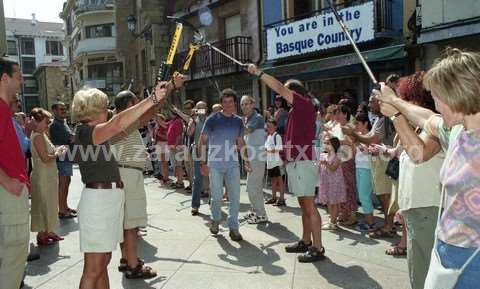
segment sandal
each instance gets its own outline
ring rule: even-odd
[[[56,241],[60,241],[64,240],[64,238],[60,236],[55,233],[52,232],[48,234],[49,238],[54,240]]]
[[[272,198],[268,200],[264,203],[267,204],[274,204],[278,201],[274,198]]]
[[[128,263],[127,259],[123,258],[121,258],[120,261],[120,265],[118,267],[119,272],[125,272],[128,268]],[[144,264],[144,260],[137,258],[137,262],[143,266]]]
[[[183,184],[179,183],[172,183],[169,185],[173,188],[178,189],[183,189],[185,188]]]
[[[77,213],[78,212],[74,209],[68,208],[67,210],[71,213],[76,215]]]
[[[273,205],[273,206],[282,207],[286,206],[286,204],[285,200],[280,199],[274,204]]]
[[[403,256],[407,255],[407,248],[404,248],[397,245],[389,248],[385,251],[385,254],[392,256]]]
[[[379,228],[379,229],[372,231],[367,235],[371,238],[390,238],[394,237],[395,233],[395,231],[384,231],[383,228]]]
[[[69,219],[77,217],[77,215],[69,211],[68,211],[64,213],[60,212],[58,214],[59,219]]]
[[[53,239],[48,236],[47,237],[39,238],[37,235],[37,245],[40,246],[47,246],[52,245],[57,242],[57,241]]]
[[[330,222],[325,222],[327,223],[322,224],[321,229],[324,230],[335,230],[339,229],[338,225]]]
[[[144,264],[138,264],[135,268],[131,268],[127,266],[127,270],[125,272],[125,277],[128,279],[148,279],[153,278],[157,276],[157,273],[152,268],[148,266],[144,266]]]

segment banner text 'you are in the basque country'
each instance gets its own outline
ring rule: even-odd
[[[267,59],[270,60],[312,52],[341,46],[350,45],[347,37],[336,20],[334,14],[330,13],[322,14],[287,24],[270,28],[266,31],[267,41]],[[374,39],[374,2],[371,1],[360,5],[345,8],[338,11],[349,31],[355,43],[368,41]]]

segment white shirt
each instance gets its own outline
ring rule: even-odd
[[[413,162],[404,150],[399,157],[399,177],[398,181],[399,185],[398,196],[398,204],[401,209],[421,208],[422,207],[438,206],[440,202],[440,186],[439,173],[445,157],[443,152],[438,153],[428,161],[423,163],[417,164]]]
[[[356,149],[355,160],[356,168],[369,169],[371,168],[370,159],[368,152],[362,152],[357,145]]]
[[[281,136],[277,133],[275,133],[271,135],[268,135],[265,144],[265,150],[269,150],[273,149],[278,152],[270,153],[272,152],[267,152],[267,169],[271,169],[277,166],[282,166],[283,162],[278,151],[282,150],[282,145],[283,147]]]

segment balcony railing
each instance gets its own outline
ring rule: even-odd
[[[388,32],[393,30],[393,0],[351,0],[349,1],[344,1],[340,4],[334,4],[337,11],[344,8],[354,6],[368,2],[374,2],[375,12],[374,10],[375,18],[375,32]],[[269,28],[275,27],[318,15],[329,13],[331,9],[328,7],[321,9],[317,10],[304,14],[299,15],[264,26],[265,30]]]
[[[77,0],[75,6],[74,10],[77,15],[81,13],[94,11],[103,10],[113,10],[114,5],[113,0]]]
[[[197,51],[192,60],[190,66],[189,71],[185,72],[190,76],[190,79],[200,79],[209,77],[213,75],[222,75],[232,73],[240,72],[242,68],[224,56],[216,52],[207,46],[203,46]],[[251,62],[250,53],[252,42],[251,37],[239,36],[234,37],[212,43],[212,45],[218,48],[242,62],[244,63]],[[175,57],[174,67],[178,69],[182,69],[184,61],[188,51],[179,52]]]
[[[84,39],[76,43],[78,44],[74,48],[74,58],[78,57],[81,53],[91,53],[107,51],[114,51],[116,48],[116,44],[115,37],[102,37],[98,38],[94,38]]]

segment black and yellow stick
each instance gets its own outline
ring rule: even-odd
[[[182,69],[182,73],[186,73],[189,69],[191,62],[195,53],[200,47],[198,44],[190,43],[189,45],[189,49],[184,61],[184,63]]]
[[[159,69],[156,80],[159,81],[167,81],[170,76],[170,71],[176,52],[181,36],[183,29],[183,24],[177,22],[176,25],[175,33],[174,33],[170,47],[166,61],[162,62]]]

